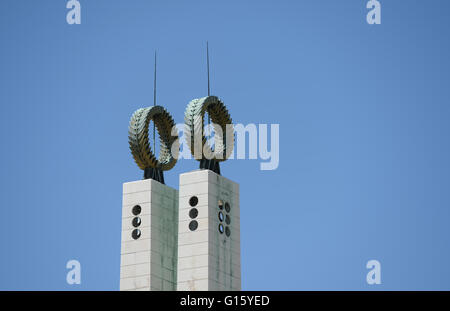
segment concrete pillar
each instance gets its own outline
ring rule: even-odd
[[[238,184],[209,170],[197,170],[180,175],[178,239],[178,257],[177,290],[193,291],[198,290],[241,290],[240,243],[240,222],[239,189]]]
[[[120,290],[176,290],[177,269],[178,201],[178,191],[151,179],[123,183],[122,232],[120,280]]]

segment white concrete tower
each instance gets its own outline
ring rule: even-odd
[[[122,232],[120,279],[120,290],[176,290],[177,247],[178,197],[178,191],[152,179],[123,183]]]
[[[120,290],[176,290],[177,270],[178,208],[178,191],[165,185],[163,172],[172,169],[177,161],[177,157],[172,154],[172,150],[177,150],[178,144],[178,136],[173,134],[172,129],[176,126],[172,117],[162,106],[156,105],[156,51],[155,53],[154,76],[154,102],[152,107],[142,108],[135,111],[131,118],[128,130],[128,138],[130,150],[138,167],[144,171],[144,180],[136,181],[123,184],[122,231],[120,281]],[[151,120],[153,123],[153,148],[150,147],[150,141],[149,133]],[[159,137],[159,156],[156,158],[156,130]]]
[[[240,220],[239,197],[239,185],[209,170],[203,169],[185,173],[180,175],[178,239],[178,263],[177,290],[193,291],[198,290],[241,290],[240,243]]]

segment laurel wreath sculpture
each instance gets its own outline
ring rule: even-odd
[[[170,114],[161,106],[154,106],[146,108],[142,108],[135,111],[131,118],[129,126],[129,146],[134,159],[138,166],[143,170],[150,168],[156,168],[162,171],[167,171],[174,167],[177,161],[177,155],[172,155],[172,150],[179,152],[175,145],[172,149],[173,144],[178,142],[178,135],[172,136],[172,129],[175,125],[174,121]],[[159,156],[157,159],[151,148],[149,142],[149,128],[150,121],[154,122],[160,138],[160,149]]]
[[[208,158],[218,162],[225,161],[232,153],[234,145],[234,133],[232,124],[232,120],[228,111],[223,102],[217,96],[209,96],[202,98],[192,100],[188,105],[185,112],[185,138],[191,152],[195,159],[200,160],[207,158],[205,156],[203,146],[207,145],[208,154],[212,155]],[[214,148],[210,145],[205,136],[203,131],[204,127],[204,120],[206,111],[209,114],[215,131],[214,138]]]

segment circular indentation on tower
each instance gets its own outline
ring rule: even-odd
[[[135,205],[132,209],[133,216],[134,215],[139,215],[141,213],[141,209],[142,210],[140,205]]]
[[[135,241],[136,240],[141,236],[141,231],[138,229],[134,229],[132,232],[132,237]]]
[[[231,232],[228,226],[226,226],[225,231],[226,236],[229,237],[231,233]]]
[[[191,219],[193,219],[197,217],[198,215],[198,210],[196,208],[192,208],[189,212],[189,215]]]
[[[189,228],[191,231],[195,231],[198,227],[198,222],[195,220],[191,221],[189,224]]]
[[[134,219],[133,217],[132,224],[134,227],[139,227],[141,224],[141,218],[139,217],[135,217]]]
[[[218,207],[221,211],[223,208],[223,202],[224,201],[220,200],[218,202]]]
[[[224,226],[221,224],[219,224],[218,229],[221,234],[223,234],[224,230]]]
[[[222,212],[219,212],[218,215],[219,220],[221,223],[224,219],[224,216]]]
[[[227,225],[230,225],[231,221],[231,219],[229,215],[226,215],[225,217],[225,221]]]
[[[198,203],[198,198],[197,196],[193,196],[189,199],[189,203],[191,207],[193,207],[197,205]]]
[[[230,206],[228,202],[226,202],[225,205],[225,209],[228,214],[230,211]]]

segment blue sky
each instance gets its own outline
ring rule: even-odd
[[[1,0],[0,5],[0,119],[2,150],[0,156],[1,188],[0,241],[0,290],[118,290],[119,282],[122,183],[142,178],[128,150],[127,133],[128,120],[136,109],[153,104],[153,52],[158,49],[158,103],[166,107],[179,124],[189,101],[206,95],[205,41],[210,42],[212,94],[222,97],[236,123],[280,123],[280,166],[275,171],[260,171],[260,160],[230,160],[221,166],[223,175],[241,184],[241,223],[242,287],[246,290],[411,290],[450,289],[450,192],[449,89],[450,22],[448,1],[382,1],[382,25],[367,25],[365,0],[239,1],[130,1],[82,0],[82,25],[67,25],[65,0]],[[182,160],[165,176],[167,185],[178,187],[178,174],[198,168],[197,161]],[[366,284],[366,263],[373,258],[381,262],[382,284],[370,286]],[[66,284],[66,262],[72,259],[81,261],[82,285]]]

